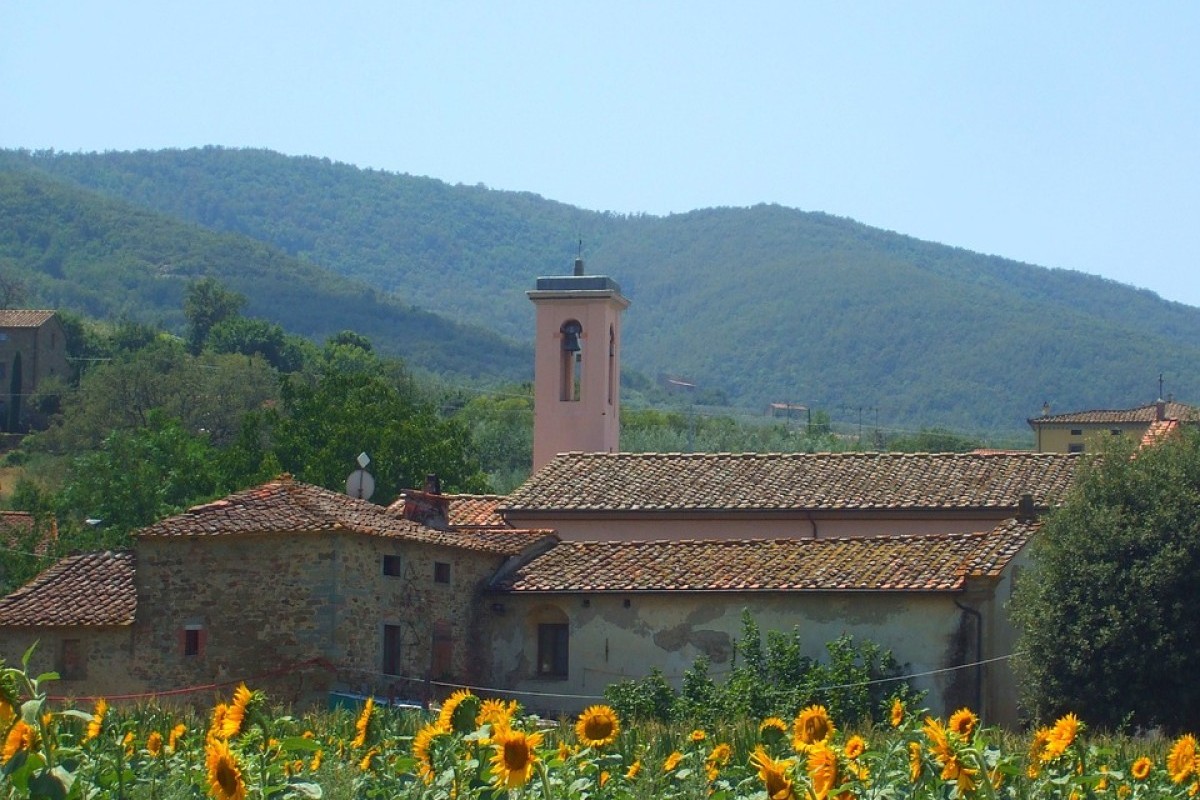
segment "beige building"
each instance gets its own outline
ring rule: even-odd
[[[1035,433],[1035,450],[1044,453],[1076,453],[1093,452],[1103,447],[1104,441],[1117,437],[1128,437],[1140,442],[1149,437],[1153,439],[1181,423],[1200,422],[1200,409],[1178,402],[1158,400],[1154,403],[1129,409],[1104,409],[1074,412],[1052,415],[1048,407],[1044,407],[1042,416],[1026,420]]]

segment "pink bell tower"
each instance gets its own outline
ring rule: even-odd
[[[535,290],[526,292],[536,308],[535,349],[533,470],[537,471],[561,451],[617,452],[619,448],[620,329],[622,311],[629,305],[616,282],[606,276],[585,276],[583,259],[577,258],[572,276],[538,277]]]

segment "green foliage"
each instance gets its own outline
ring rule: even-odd
[[[187,340],[192,354],[198,354],[205,345],[214,326],[238,316],[241,308],[245,305],[246,296],[230,291],[214,278],[206,277],[188,284],[184,293],[183,311],[187,321]]]
[[[179,422],[155,412],[148,415],[144,426],[130,430],[115,430],[104,439],[98,450],[81,455],[73,460],[68,481],[60,496],[60,513],[77,521],[87,518],[98,521],[95,547],[126,547],[128,533],[196,503],[220,495],[223,488],[212,448],[205,437],[188,433]]]
[[[1084,472],[1064,506],[1050,514],[1032,545],[1033,566],[1019,576],[1012,613],[1023,629],[1017,666],[1029,712],[1044,719],[1069,709],[1103,727],[1114,728],[1128,724],[1177,730],[1191,726],[1200,712],[1200,687],[1191,678],[1191,660],[1200,644],[1200,516],[1200,433],[1190,429],[1153,447],[1134,451],[1132,442],[1115,443]]]
[[[623,718],[635,720],[688,721],[708,726],[719,719],[762,719],[768,716],[791,717],[810,704],[823,704],[834,718],[848,725],[867,724],[884,704],[887,698],[912,694],[893,655],[870,641],[856,642],[848,634],[826,644],[827,662],[818,661],[804,654],[798,632],[768,631],[765,650],[759,626],[748,611],[743,611],[741,636],[735,643],[735,663],[724,683],[717,683],[709,674],[709,660],[700,655],[683,675],[681,690],[675,692],[657,669],[645,678],[614,683],[605,690],[605,699]]]
[[[377,369],[346,371],[326,368],[313,384],[298,376],[283,384],[280,407],[248,414],[235,444],[228,450],[224,462],[239,484],[263,477],[265,465],[277,465],[302,480],[336,490],[342,488],[360,453],[368,453],[377,488],[371,501],[387,505],[403,488],[420,485],[427,473],[438,473],[447,491],[479,492],[488,490],[486,479],[471,456],[467,429],[457,422],[441,418],[432,405],[421,400],[408,382],[390,380]]]
[[[969,452],[983,446],[983,442],[977,438],[958,434],[943,428],[923,429],[915,434],[909,434],[891,437],[886,444],[889,451],[920,453],[949,452]]]

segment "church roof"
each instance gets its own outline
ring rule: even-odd
[[[698,540],[634,542],[562,542],[502,578],[493,589],[521,593],[703,591],[804,591],[819,592],[848,591],[945,592],[961,590],[968,579],[998,576],[1037,528],[1039,524],[1008,520],[990,532],[821,539]]]
[[[719,512],[770,511],[820,511],[1017,510],[1022,494],[1031,493],[1036,507],[1047,508],[1060,504],[1073,481],[1080,457],[1066,454],[1022,452],[913,454],[903,453],[796,453],[752,454],[714,453],[561,453],[509,496],[500,507],[501,513],[696,511]]]

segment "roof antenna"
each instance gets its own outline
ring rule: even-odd
[[[1164,385],[1163,377],[1163,373],[1160,373],[1158,380],[1159,387],[1158,390],[1158,397],[1160,401],[1163,397],[1163,383]]]
[[[577,258],[575,259],[574,266],[574,276],[584,276],[584,261],[582,257],[582,238],[580,238],[578,244]]]

